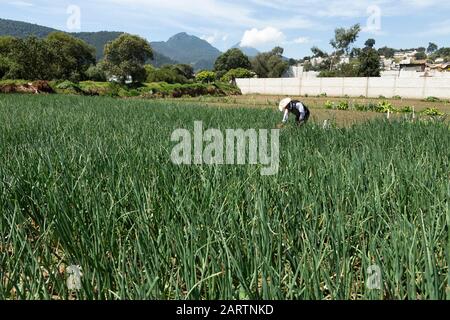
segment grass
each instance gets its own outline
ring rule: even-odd
[[[105,97],[0,95],[0,299],[444,299],[449,297],[450,156],[450,134],[448,124],[440,123],[377,120],[349,127],[324,130],[312,123],[302,129],[287,127],[281,134],[281,164],[278,176],[263,177],[256,166],[175,166],[170,161],[172,130],[181,127],[192,129],[194,120],[203,120],[205,128],[273,128],[280,118],[279,112],[267,109],[205,107],[201,103],[152,100],[119,100]],[[82,290],[69,293],[66,284],[68,265],[82,266]],[[382,272],[382,290],[369,290],[366,286],[368,267],[379,265]]]

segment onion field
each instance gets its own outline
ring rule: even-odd
[[[342,128],[325,128],[313,122],[304,127],[288,126],[280,131],[280,167],[277,175],[261,176],[260,165],[174,165],[170,156],[174,144],[169,137],[178,128],[193,130],[194,121],[202,121],[205,128],[232,129],[274,129],[282,115],[275,109],[209,107],[197,102],[179,102],[160,100],[117,99],[102,97],[0,95],[0,299],[78,299],[82,300],[125,299],[289,299],[450,299],[450,280],[448,274],[450,255],[450,131],[448,122],[389,120],[380,119]],[[68,281],[72,265],[81,269],[80,289],[69,288]]]

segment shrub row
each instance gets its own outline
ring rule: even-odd
[[[400,108],[394,107],[390,102],[386,101],[382,101],[377,103],[373,102],[370,102],[366,104],[357,102],[355,101],[351,102],[347,101],[341,101],[336,103],[334,102],[328,101],[324,104],[326,109],[335,110],[340,110],[347,111],[345,110],[364,111],[368,112],[389,113],[387,112],[396,113],[411,113],[414,111],[414,107],[410,106],[404,106]],[[430,116],[442,116],[445,114],[441,112],[436,108],[427,108],[420,113]]]
[[[25,81],[17,80],[19,81],[0,81],[0,93],[51,93],[98,96],[123,97],[165,98],[178,98],[186,96],[191,97],[196,97],[204,95],[218,96],[235,95],[241,95],[240,91],[237,87],[227,84],[218,82],[209,84],[196,83],[184,84],[169,84],[164,82],[144,84],[141,86],[132,87],[124,86],[114,83],[88,81],[84,82],[76,83],[69,81],[54,81],[50,82],[42,81],[36,81],[32,83]]]

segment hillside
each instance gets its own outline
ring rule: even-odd
[[[0,36],[5,36],[7,35],[21,38],[33,35],[40,37],[44,37],[53,32],[60,32],[60,30],[34,24],[24,22],[2,19],[0,19]],[[99,31],[101,32],[89,32],[69,33],[72,35],[86,42],[95,48],[96,50],[97,61],[103,58],[103,49],[105,44],[119,37],[124,32]],[[154,60],[150,62],[155,66],[159,67],[165,64],[174,64],[178,62],[156,51],[154,53]]]
[[[212,69],[215,61],[221,52],[206,41],[194,36],[189,35],[185,33],[180,33],[170,38],[167,42],[152,42],[151,44],[154,50],[164,55],[181,63],[192,64],[195,70],[206,69]]]
[[[72,33],[70,34],[78,38],[95,47],[96,50],[97,60],[103,59],[103,49],[106,43],[114,40],[124,33],[122,32],[114,32],[103,31],[99,32],[90,32]]]
[[[51,28],[34,24],[24,22],[2,19],[0,17],[0,36],[11,36],[21,38],[29,36],[34,35],[38,37],[44,37],[53,32],[58,31],[58,30]]]

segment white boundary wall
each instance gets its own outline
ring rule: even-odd
[[[423,99],[431,96],[446,99],[450,99],[450,79],[446,78],[435,78],[431,77],[415,78],[381,77],[383,78],[263,78],[241,79],[236,80],[238,86],[243,94],[291,95],[292,96],[302,96],[307,95],[314,96],[326,93],[329,96],[341,97],[347,95],[353,97],[365,96],[366,97],[375,97],[384,96],[388,98],[395,96],[400,96],[403,98]]]

